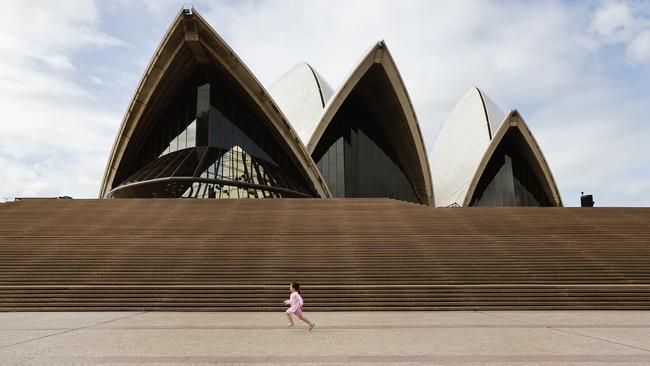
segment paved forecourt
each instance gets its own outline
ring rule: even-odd
[[[0,313],[0,365],[175,365],[306,364],[319,365],[354,364],[519,365],[650,365],[650,311],[469,311],[464,312],[320,312],[304,313],[308,318],[317,322],[316,328],[308,333],[304,324],[297,322],[293,329],[286,329],[283,313],[111,312],[80,312]]]

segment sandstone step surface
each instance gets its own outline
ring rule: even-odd
[[[0,204],[0,311],[255,311],[280,310],[290,281],[302,282],[306,310],[320,311],[381,310],[472,310],[572,309],[614,310],[650,309],[650,208],[434,208],[387,199],[177,200],[170,199],[64,200],[35,199]]]

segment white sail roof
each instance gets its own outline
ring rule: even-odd
[[[493,132],[497,130],[506,114],[476,86],[469,90],[452,111],[439,134],[431,154],[431,166],[436,206],[462,205],[475,173],[489,146],[492,138]]]
[[[294,128],[304,144],[307,144],[317,126],[324,107],[327,103],[332,94],[332,89],[322,77],[308,64],[303,62],[296,65],[271,85],[269,92],[276,103]]]
[[[264,115],[269,129],[275,134],[299,172],[317,196],[328,199],[331,194],[317,167],[298,136],[265,89],[244,63],[207,22],[194,9],[190,11],[183,9],[179,13],[168,30],[150,62],[132,99],[121,125],[109,158],[100,190],[100,197],[107,197],[110,190],[114,188],[117,174],[122,166],[126,166],[135,158],[138,145],[134,140],[137,131],[145,131],[144,124],[156,120],[151,117],[156,109],[163,105],[160,101],[166,90],[170,90],[193,65],[210,65],[217,64],[236,81],[237,85]]]
[[[506,113],[487,95],[481,90],[477,88],[475,88],[479,93],[483,101],[487,116],[490,129],[490,137],[493,138],[496,132],[499,128],[504,120]]]
[[[513,129],[519,132],[515,135],[525,150],[530,152],[527,156],[532,168],[540,179],[540,183],[554,206],[563,206],[556,184],[541,150],[523,119],[517,111],[513,110],[506,114],[479,88],[473,87],[465,95],[451,113],[439,134],[431,154],[431,164],[436,206],[443,207],[456,205],[461,206],[468,206],[480,179],[489,161],[506,134]]]

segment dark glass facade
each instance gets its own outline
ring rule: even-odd
[[[334,197],[384,197],[420,203],[414,190],[390,141],[379,124],[375,115],[364,103],[360,96],[353,92],[348,97],[336,114],[322,136],[312,155],[323,177],[327,183]]]
[[[261,114],[234,84],[230,79],[211,68],[197,68],[158,116],[137,154],[129,176],[109,193],[109,197],[177,197],[214,198],[313,197],[313,193],[278,139],[268,130]]]
[[[469,206],[553,206],[530,162],[534,160],[530,158],[532,153],[521,143],[517,142],[524,138],[516,135],[520,132],[510,130],[500,143],[486,167]]]

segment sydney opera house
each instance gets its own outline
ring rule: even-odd
[[[266,90],[233,51],[199,14],[189,9],[178,16],[168,31],[146,71],[124,118],[108,162],[100,194],[104,198],[266,198],[299,197],[334,198],[384,197],[432,206],[561,206],[562,202],[551,172],[534,137],[518,112],[503,113],[480,89],[472,89],[452,111],[428,157],[414,109],[397,67],[385,42],[379,42],[370,49],[335,92],[312,66],[301,62]]]
[[[301,62],[266,89],[210,25],[192,9],[182,9],[165,34],[129,104],[109,157],[98,199],[24,199],[0,204],[0,311],[257,311],[278,310],[291,281],[301,281],[309,310],[377,310],[650,309],[650,208],[564,208],[553,174],[530,128],[517,110],[503,111],[480,89],[472,87],[451,112],[432,146],[425,146],[416,112],[391,53],[384,42],[374,43],[337,89],[333,89],[312,66]]]

